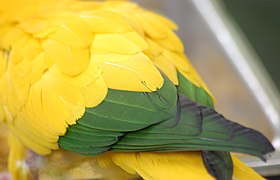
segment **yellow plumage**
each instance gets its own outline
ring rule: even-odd
[[[176,25],[166,18],[143,9],[136,4],[124,1],[116,1],[44,0],[25,1],[21,0],[1,0],[0,5],[0,98],[0,117],[8,126],[12,135],[10,141],[11,145],[9,163],[9,168],[13,174],[14,179],[23,179],[28,177],[28,171],[23,164],[18,165],[25,157],[26,151],[25,147],[41,155],[47,155],[58,148],[57,142],[59,137],[65,134],[68,125],[74,124],[84,113],[86,107],[94,107],[100,104],[107,94],[108,88],[122,90],[149,92],[161,88],[163,84],[163,79],[158,68],[166,74],[174,84],[178,84],[177,71],[181,72],[190,81],[195,85],[204,89],[211,94],[184,54],[184,47],[173,31],[177,29]],[[119,174],[119,167],[132,174],[138,173],[145,179],[180,179],[185,175],[189,179],[207,178],[212,179],[203,166],[199,153],[117,153],[99,157],[98,162],[111,162]],[[235,176],[239,179],[244,179],[245,174],[252,177],[261,178],[236,159]],[[105,163],[104,168],[113,167]],[[176,174],[172,174],[171,168],[175,170]],[[124,172],[124,177],[130,176]]]
[[[13,115],[7,122],[11,129],[22,142],[34,151],[40,154],[49,154],[51,149],[57,149],[56,143],[58,136],[64,134],[68,125],[74,124],[76,120],[82,116],[86,107],[95,107],[105,98],[108,88],[135,91],[154,91],[162,86],[163,80],[156,66],[169,76],[174,84],[178,84],[176,69],[188,77],[191,82],[199,87],[206,87],[184,55],[182,43],[172,30],[176,29],[176,25],[167,19],[141,8],[133,3],[117,1],[100,2],[96,1],[88,2],[63,0],[58,2],[51,2],[32,1],[23,6],[22,13],[16,17],[4,16],[13,9],[1,13],[3,26],[0,41],[3,57],[7,51],[10,57],[3,58],[1,81],[3,91],[1,101],[8,105],[6,116]],[[15,1],[5,2],[1,7],[5,6]],[[9,34],[16,32],[16,37]],[[21,129],[22,125],[26,128]]]

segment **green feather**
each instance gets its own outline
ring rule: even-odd
[[[208,151],[203,151],[203,153],[202,154],[204,163],[207,168],[208,172],[219,180],[230,180],[232,179],[233,171],[233,163],[230,154],[226,152]]]
[[[177,87],[178,93],[182,94],[191,100],[205,106],[212,107],[212,108],[214,107],[213,102],[210,95],[203,89],[198,87],[193,84],[185,77],[179,72],[178,71],[178,76],[179,84]]]

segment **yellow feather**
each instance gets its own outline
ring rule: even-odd
[[[4,119],[0,119],[0,148],[1,146],[0,151],[0,173],[6,171],[7,171],[8,153],[8,132],[7,127],[2,120]],[[1,115],[1,107],[0,110],[0,118],[4,118]]]
[[[162,55],[162,54],[164,50],[163,48],[159,46],[156,42],[149,38],[146,38],[146,39],[148,46],[148,52],[146,50],[146,54],[147,53],[150,53],[152,57],[157,57],[161,55]]]
[[[147,50],[148,48],[148,46],[146,42],[143,37],[138,34],[139,33],[133,32],[129,32],[127,33],[123,33],[122,35],[132,42],[137,46],[143,51]]]
[[[32,66],[30,71],[25,78],[26,78],[25,82],[31,85],[38,81],[42,76],[44,72],[48,69],[48,63],[47,65],[46,60],[47,62],[45,54],[42,52],[36,56],[31,62],[32,62]]]
[[[23,31],[21,29],[15,28],[11,25],[9,25],[0,28],[0,37],[1,35],[0,43],[0,47],[7,50],[16,42],[23,36],[25,35]]]
[[[158,21],[160,21],[162,25],[167,26],[169,29],[176,30],[178,29],[177,25],[171,20],[166,17],[160,15],[153,12],[147,11],[146,10],[146,14],[149,18],[149,16],[152,17]]]
[[[25,119],[21,119],[27,122],[26,123],[31,125],[30,130],[35,131],[33,130],[38,131],[38,135],[42,132],[49,132],[52,134],[56,134],[60,132],[58,127],[57,127],[53,124],[49,125],[49,122],[44,119],[44,109],[43,102],[42,81],[38,81],[36,84],[31,87],[30,92],[30,98],[27,102],[24,108],[23,114],[21,114],[25,116]],[[51,140],[57,138],[50,138],[49,136],[45,136]]]
[[[98,105],[104,100],[106,96],[108,91],[107,86],[103,77],[101,76],[99,76],[95,81],[90,84],[86,86],[82,87],[81,91],[84,96],[86,100],[86,107],[94,107]]]
[[[58,28],[56,27],[51,28],[53,30],[51,31],[50,30],[51,25],[52,25],[51,21],[45,20],[47,19],[39,18],[32,18],[21,22],[19,25],[20,28],[25,32],[33,35],[34,36],[38,37],[37,35],[43,32],[47,31],[52,32],[53,32]]]
[[[22,126],[22,125],[17,123],[12,126],[9,126],[9,130],[10,130],[12,134],[14,134],[17,139],[20,140],[21,143],[25,144],[25,146],[30,147],[32,147],[32,150],[37,153],[39,153],[43,155],[49,154],[51,152],[51,148],[54,149],[58,149],[57,145],[48,143],[47,141],[43,141],[44,139],[39,140],[41,141],[37,141],[41,138],[37,136],[33,136],[34,134],[28,131],[25,130],[27,129],[23,129],[27,126]],[[21,134],[20,135],[20,136],[17,135]]]
[[[63,81],[63,74],[61,73],[56,73],[56,75],[52,74],[49,70],[49,72],[45,73],[44,78],[44,89],[49,89],[52,93],[57,94],[60,98],[73,104],[75,104],[81,106],[85,106],[85,99],[81,91],[81,87],[79,85],[73,86],[75,85],[68,84],[68,82]],[[57,69],[55,67],[51,69]],[[55,71],[59,71],[57,70],[52,70]],[[67,91],[64,90],[67,89]],[[75,94],[75,96],[72,95]]]
[[[128,60],[133,55],[127,54],[122,54],[110,53],[106,53],[102,54],[92,53],[91,56],[91,61],[96,63],[100,62],[98,63],[109,62],[122,62]]]
[[[193,70],[193,68],[189,62],[187,60],[185,56],[181,53],[174,52],[166,50],[164,50],[162,54],[166,58],[172,63],[175,65],[178,70],[182,70],[186,72],[189,72],[192,68]]]
[[[30,174],[29,173],[29,167],[25,164],[24,160],[27,153],[27,150],[22,143],[17,138],[12,135],[10,135],[9,142],[10,149],[9,156],[9,168],[10,172],[13,176],[13,179],[16,180],[27,180]]]
[[[264,180],[266,179],[262,177],[251,168],[239,160],[237,157],[233,156],[232,157],[234,165],[234,169],[233,180],[245,180],[249,179],[256,180]]]
[[[101,75],[101,71],[93,61],[90,61],[90,63],[86,70],[81,74],[77,76],[72,77],[64,74],[60,72],[58,68],[54,67],[49,70],[45,75],[46,77],[45,84],[54,92],[60,96],[63,100],[73,104],[78,105],[82,107],[93,107],[99,104],[105,97],[107,93],[107,86],[104,81],[103,77]],[[64,89],[68,89],[67,93]],[[72,95],[75,94],[75,96]]]
[[[79,16],[82,20],[86,22],[89,27],[90,30],[95,33],[121,33],[128,32],[132,30],[131,26],[129,26],[122,16],[121,16],[118,14],[109,10],[102,10],[98,11],[81,12],[79,15]]]
[[[181,41],[178,37],[173,31],[169,30],[166,35],[167,37],[163,39],[155,39],[156,42],[165,49],[172,51],[179,52],[183,53],[182,52],[184,51],[184,47]]]
[[[136,91],[140,91],[147,92],[154,91],[160,88],[163,84],[163,79],[159,72],[147,56],[142,53],[138,53],[138,54],[131,56],[128,60],[120,62],[103,62],[102,65],[103,72],[103,76],[109,88],[116,89],[120,89]]]
[[[2,121],[4,121],[5,118],[4,111],[2,107],[0,107],[0,122],[2,123]],[[1,105],[2,106],[2,105]]]
[[[0,54],[0,78],[3,78],[1,77],[5,74],[7,67],[7,63],[8,59],[7,61],[7,56],[6,52],[2,51]]]
[[[120,34],[99,34],[95,36],[91,46],[91,53],[95,54],[95,53],[99,54],[108,53],[129,54],[134,54],[138,53],[142,51],[143,46],[141,43],[139,47],[139,45],[134,43],[135,39],[138,40],[135,37],[137,37],[137,34],[133,35],[135,36],[133,37],[130,36],[131,39],[132,37],[134,41],[133,41],[128,38],[129,36],[127,36]]]
[[[45,119],[48,123],[50,128],[53,129],[55,129],[59,135],[63,135],[65,133],[65,129],[68,127],[67,123],[68,119],[72,119],[71,114],[57,94],[50,89],[46,87],[42,89],[42,103],[43,115]],[[59,112],[59,114],[55,113],[58,112]]]
[[[11,51],[10,58],[11,63],[14,65],[16,65],[22,61],[23,61],[23,55],[24,57],[23,50],[26,45],[32,38],[32,37],[26,34],[23,36],[22,36],[14,43],[13,48]]]
[[[83,48],[83,49],[71,47],[54,40],[48,39],[48,40],[44,41],[42,45],[44,49],[50,58],[58,67],[62,72],[70,76],[74,76],[79,74],[85,70],[88,65],[89,61],[89,51],[87,48]]]
[[[42,48],[39,41],[37,39],[31,38],[29,40],[24,46],[21,53],[23,58],[27,60],[24,61],[30,61],[32,60],[41,53],[43,49]]]
[[[173,63],[163,55],[158,56],[160,57],[154,57],[154,63],[158,68],[162,70],[165,75],[176,85],[178,85],[179,84],[177,75],[177,71],[174,65],[175,64],[171,64]]]
[[[90,32],[90,31],[86,23],[81,20],[81,19],[77,17],[73,17],[67,22],[60,24],[57,30],[49,36],[49,38],[55,40],[64,44],[71,47],[80,48],[88,48],[90,45],[92,41],[94,34]]]
[[[167,32],[169,31],[168,27],[166,27],[164,23],[163,25],[162,22],[150,15],[144,12],[136,16],[140,21],[146,34],[150,37],[154,39],[166,39],[168,36]]]

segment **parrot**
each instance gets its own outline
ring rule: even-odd
[[[216,100],[186,56],[184,46],[176,33],[178,26],[167,17],[146,9],[134,2],[125,0],[0,0],[0,120],[10,132],[7,140],[9,145],[8,168],[13,180],[38,179],[47,159],[52,159],[47,166],[55,171],[55,164],[65,160],[66,166],[77,165],[76,175],[88,174],[87,168],[92,167],[106,179],[146,179],[150,180],[209,179],[227,180],[234,179],[263,179],[260,175],[239,160],[232,152],[255,156],[265,161],[267,155],[273,152],[274,148],[267,138],[259,132],[229,120],[215,110],[214,105]]]

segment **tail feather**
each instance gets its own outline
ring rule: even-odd
[[[154,179],[167,180],[172,179],[176,180],[183,179],[195,179],[212,180],[214,179],[207,171],[204,167],[202,157],[200,152],[172,152],[160,153],[145,152],[141,153],[111,153],[110,155],[114,163],[126,171],[130,173],[136,173],[140,175],[143,179],[150,180]],[[260,175],[233,156],[232,159],[234,164],[233,179],[244,179],[265,180]]]

